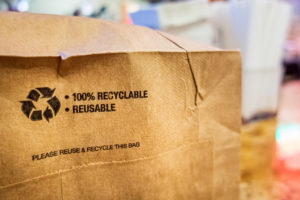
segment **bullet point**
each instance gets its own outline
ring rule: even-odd
[[[69,108],[65,108],[65,111],[68,112],[69,112]]]
[[[67,95],[65,95],[65,99],[69,99],[69,96]]]

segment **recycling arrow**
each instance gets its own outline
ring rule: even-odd
[[[40,96],[40,94],[35,90],[31,90],[28,95],[27,98],[37,102]]]
[[[43,114],[44,118],[49,122],[49,119],[52,118],[53,118],[53,116],[52,111],[48,108],[50,107],[47,107]]]
[[[37,121],[42,120],[42,111],[40,110],[35,110],[37,111],[33,111],[30,118],[31,118],[32,121]]]
[[[23,113],[29,118],[31,112],[34,107],[35,109],[34,103],[33,105],[32,101],[21,101],[22,105],[22,106],[21,108]]]
[[[46,102],[48,102],[48,103],[54,111],[55,115],[57,114],[59,110],[61,105],[60,102],[56,96],[55,96]]]
[[[43,118],[47,120],[48,121],[54,117],[59,112],[61,105],[59,100],[56,96],[52,97],[54,93],[55,89],[51,89],[48,87],[39,87],[41,88],[36,88],[31,90],[27,96],[27,100],[19,102],[22,103],[21,109],[24,114],[33,121],[39,121],[43,119]],[[48,98],[47,102],[49,106],[47,106],[45,110],[36,110],[36,108],[33,102],[33,101],[39,103],[39,98]]]
[[[41,97],[44,98],[48,98],[52,97],[53,93],[54,93],[55,89],[51,90],[51,89],[47,87],[43,87],[41,88],[37,88],[37,91],[38,89],[43,96]]]

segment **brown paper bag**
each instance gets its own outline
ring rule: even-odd
[[[239,51],[224,51],[191,43],[147,28],[85,18],[11,13],[0,13],[0,103],[1,107],[0,118],[1,163],[0,168],[0,199],[77,199],[164,199],[234,200],[238,198],[239,178],[239,160],[240,100],[241,65]]]

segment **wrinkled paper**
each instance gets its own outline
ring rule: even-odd
[[[0,103],[1,107],[0,118],[1,123],[0,130],[0,199],[150,199],[172,199],[231,200],[238,199],[239,177],[239,155],[241,110],[241,63],[239,51],[225,51],[200,45],[160,32],[141,27],[87,18],[13,13],[0,13]]]

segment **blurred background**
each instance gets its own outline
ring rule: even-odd
[[[241,154],[241,199],[256,199],[300,200],[300,50],[300,0],[231,0],[225,1],[197,0],[80,0],[0,0],[0,11],[7,11],[41,13],[48,14],[82,16],[116,21],[144,26],[154,29],[160,30],[204,44],[216,46],[225,49],[240,49],[243,57],[242,116],[243,124],[241,134],[242,149]]]

